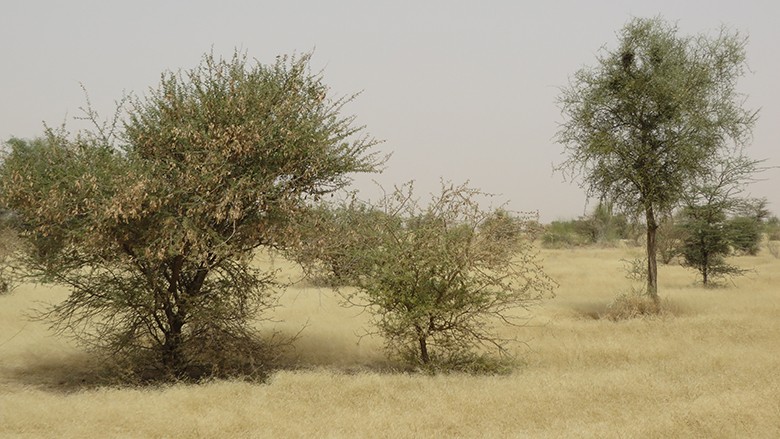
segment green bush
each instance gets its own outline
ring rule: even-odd
[[[542,245],[547,248],[567,248],[594,244],[611,245],[622,239],[629,239],[634,237],[634,226],[624,214],[614,214],[610,204],[602,202],[597,205],[592,213],[574,220],[565,221],[561,220],[551,222],[542,236]]]
[[[762,226],[761,222],[753,218],[745,217],[737,217],[727,221],[726,225],[729,241],[734,251],[738,253],[754,256],[759,252],[762,235]]]
[[[542,235],[542,245],[547,248],[567,248],[591,244],[595,243],[591,236],[587,231],[587,227],[580,225],[578,226],[577,221],[572,220],[566,221],[553,221],[550,225],[546,227],[546,231]]]

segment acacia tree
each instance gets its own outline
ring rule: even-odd
[[[21,217],[21,232],[28,245],[26,266],[31,273],[70,287],[72,293],[65,301],[54,306],[49,314],[61,330],[72,330],[82,339],[127,357],[140,355],[167,375],[182,376],[193,361],[213,364],[226,352],[252,354],[246,343],[255,337],[251,319],[272,304],[273,272],[260,272],[250,264],[257,249],[275,247],[306,198],[334,191],[349,183],[348,173],[373,171],[381,161],[367,150],[377,143],[339,113],[350,98],[331,100],[320,76],[309,73],[309,54],[296,58],[279,57],[273,66],[250,62],[239,52],[226,61],[207,53],[198,67],[188,71],[164,73],[159,87],[144,98],[132,99],[116,149],[105,124],[94,133],[72,137],[61,131],[49,130],[45,138],[28,141],[11,139],[0,170],[0,195],[3,203]]]
[[[532,243],[541,228],[531,217],[516,218],[502,210],[482,211],[475,200],[482,193],[464,186],[443,185],[442,193],[434,197],[427,207],[421,207],[413,197],[412,186],[408,184],[386,195],[373,207],[366,205],[356,209],[355,202],[336,208],[334,217],[356,217],[363,223],[357,228],[363,239],[344,239],[334,235],[335,241],[321,247],[320,260],[327,263],[311,267],[325,275],[334,275],[327,262],[329,254],[335,251],[343,261],[339,282],[352,288],[341,289],[348,303],[365,307],[372,313],[378,333],[386,339],[387,347],[392,354],[424,369],[460,369],[473,370],[486,367],[496,358],[478,355],[478,346],[493,347],[503,354],[506,341],[496,334],[493,325],[498,322],[512,323],[512,309],[525,307],[553,291],[554,283],[542,270],[532,250]],[[368,215],[367,210],[379,211]]]
[[[738,200],[732,210],[733,216],[727,223],[727,227],[730,231],[731,239],[731,246],[735,252],[754,256],[758,254],[763,236],[763,231],[767,220],[770,214],[767,208],[768,202],[764,197],[757,199],[746,199]]]
[[[736,91],[737,80],[745,73],[745,38],[722,27],[718,35],[678,36],[676,27],[659,18],[634,18],[619,33],[619,46],[612,50],[605,49],[598,57],[596,66],[584,68],[575,73],[559,98],[565,120],[557,136],[568,157],[558,168],[568,177],[580,177],[588,195],[612,200],[616,206],[645,218],[648,268],[647,293],[657,302],[656,234],[659,215],[667,214],[681,199],[695,179],[707,173],[718,159],[736,153],[749,141],[757,113],[742,108],[743,98]]]
[[[711,285],[714,279],[723,278],[744,274],[744,270],[725,262],[725,256],[731,252],[729,235],[726,225],[726,212],[723,204],[716,201],[712,202],[694,206],[687,206],[683,211],[683,221],[679,227],[684,233],[680,251],[683,257],[683,266],[692,268],[698,271],[701,276],[703,285],[707,286]]]
[[[679,251],[683,257],[683,265],[697,270],[702,278],[702,282],[706,287],[715,279],[720,279],[744,274],[746,271],[725,262],[725,257],[732,252],[732,247],[739,250],[739,245],[758,245],[754,242],[761,233],[754,233],[752,237],[746,236],[746,230],[735,230],[732,221],[727,221],[729,213],[744,210],[755,203],[738,197],[755,172],[760,171],[757,165],[762,161],[752,160],[742,156],[725,160],[713,169],[709,175],[693,185],[691,190],[684,198],[684,206],[679,227],[683,236]]]

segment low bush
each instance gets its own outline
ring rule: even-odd
[[[574,220],[566,221],[554,221],[549,225],[541,236],[542,244],[545,248],[568,248],[586,245],[595,243],[592,236],[587,233],[587,228],[582,226],[578,226],[578,221]]]
[[[637,290],[632,288],[629,292],[618,295],[607,307],[601,318],[617,321],[637,318],[663,316],[669,313],[669,307],[667,302],[656,302],[642,290]]]

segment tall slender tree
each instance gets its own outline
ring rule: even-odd
[[[659,217],[676,206],[694,181],[704,175],[723,157],[738,155],[750,139],[757,112],[743,109],[744,97],[736,91],[737,80],[746,72],[746,38],[724,27],[714,35],[679,36],[677,27],[658,18],[632,18],[620,32],[618,48],[604,50],[598,55],[596,67],[586,67],[576,72],[558,98],[564,119],[556,138],[563,144],[567,159],[557,167],[568,178],[579,178],[588,195],[612,200],[615,206],[644,217],[647,230],[646,234],[648,269],[647,294],[658,301],[656,234]]]

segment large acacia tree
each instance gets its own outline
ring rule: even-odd
[[[252,318],[270,305],[274,273],[255,270],[250,262],[257,249],[279,246],[286,229],[306,199],[330,192],[350,183],[348,173],[374,171],[380,160],[368,150],[376,143],[340,112],[351,98],[331,99],[320,76],[309,73],[309,55],[294,58],[280,57],[272,66],[248,61],[245,55],[237,53],[230,59],[219,59],[208,53],[197,67],[189,71],[164,73],[159,87],[144,97],[130,100],[117,142],[111,140],[109,125],[75,137],[50,129],[44,138],[29,141],[16,139],[9,140],[0,170],[0,196],[3,204],[18,214],[28,251],[25,260],[27,272],[70,287],[71,295],[50,311],[57,325],[124,357],[141,358],[167,375],[182,376],[191,363],[215,362],[223,352],[247,352],[253,335]]]
[[[736,91],[737,80],[746,71],[745,38],[723,27],[716,35],[679,36],[677,28],[660,18],[634,18],[620,31],[618,47],[601,51],[595,67],[586,67],[575,73],[559,98],[565,120],[557,136],[568,157],[559,167],[567,177],[579,178],[588,195],[610,200],[618,207],[643,217],[647,228],[648,294],[657,301],[656,233],[660,216],[676,206],[694,181],[711,172],[713,166],[724,157],[741,154],[741,149],[749,140],[758,112],[742,109],[744,97]]]

